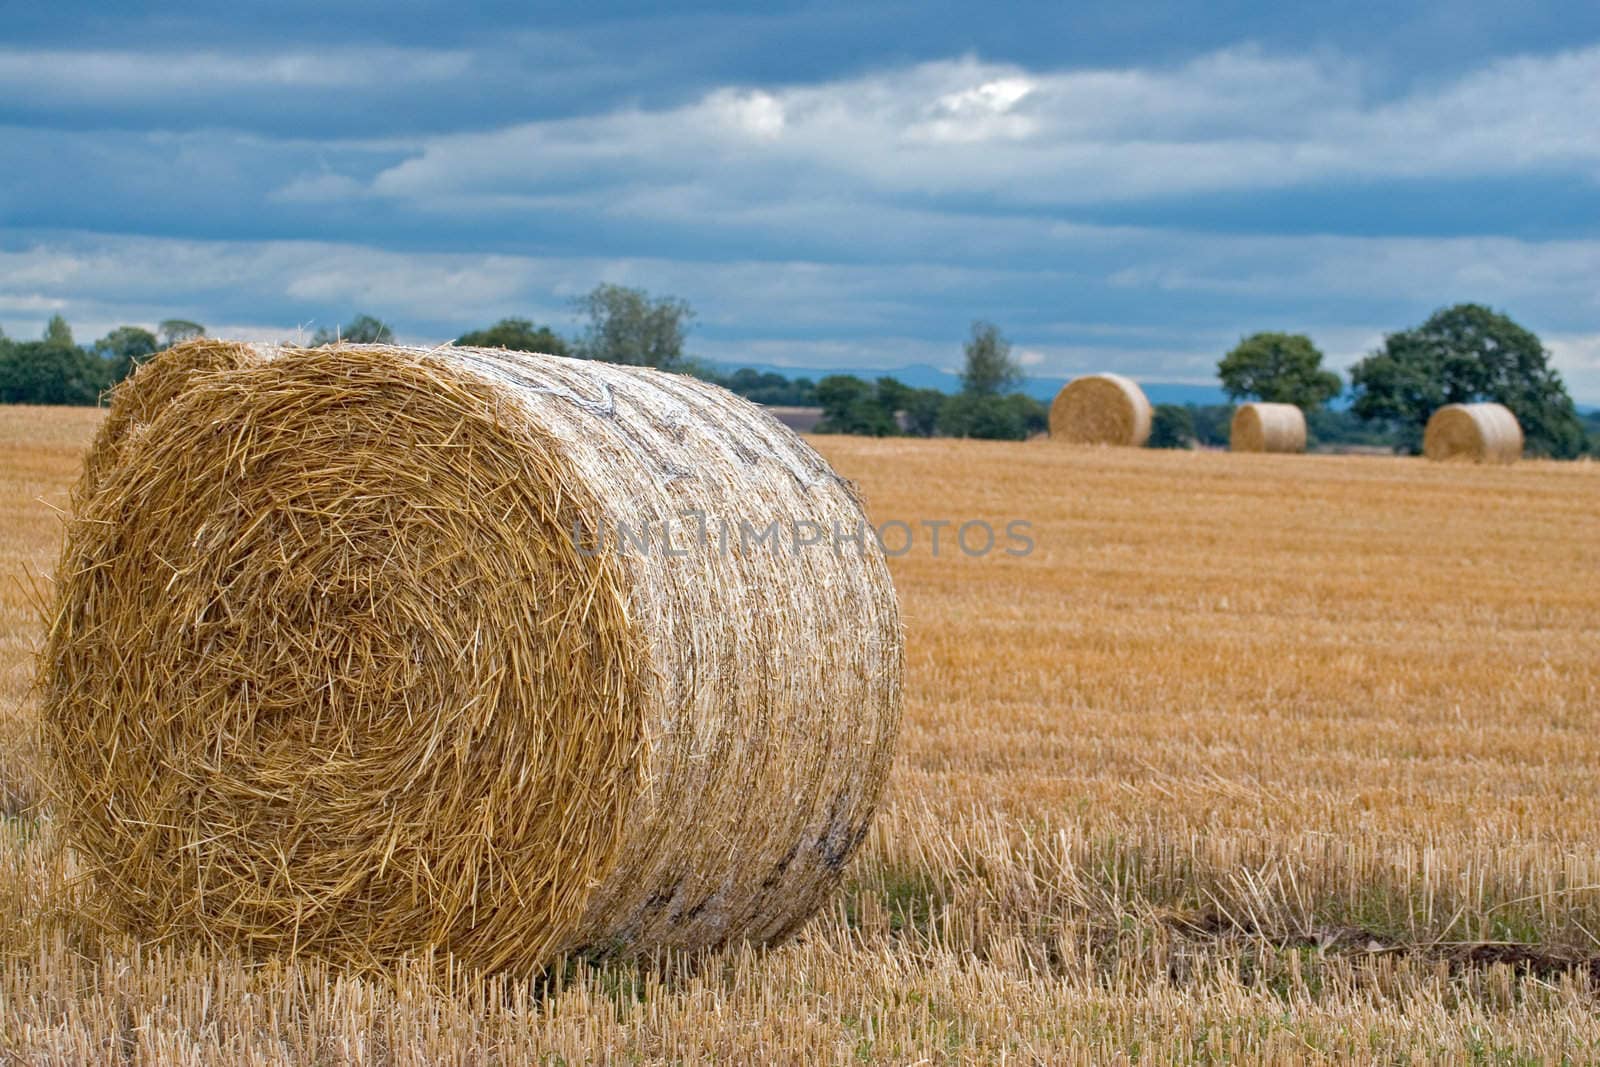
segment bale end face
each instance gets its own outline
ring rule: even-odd
[[[1290,404],[1253,402],[1240,405],[1233,417],[1230,428],[1230,450],[1240,452],[1296,453],[1305,451],[1307,438],[1305,417],[1300,408]]]
[[[1511,463],[1521,459],[1524,446],[1524,435],[1515,415],[1505,406],[1495,403],[1448,404],[1434,412],[1426,426],[1424,436],[1424,455],[1431,460],[1446,462]]]
[[[1136,383],[1122,376],[1108,373],[1081,377],[1069,383],[1059,392],[1049,409],[1050,438],[1071,443],[1142,447],[1150,436],[1153,409],[1144,393]]]

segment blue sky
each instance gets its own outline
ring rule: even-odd
[[[690,347],[705,358],[817,367],[955,366],[971,319],[997,321],[1039,378],[1113,369],[1150,381],[1210,382],[1218,356],[1248,331],[1307,331],[1339,369],[1439,306],[1468,299],[1499,306],[1542,335],[1580,402],[1600,403],[1600,6],[1588,4],[1089,4],[823,3],[768,10],[730,4],[482,5],[470,12],[430,3],[172,4],[148,13],[98,4],[2,0],[0,13],[0,328],[32,337],[58,312],[87,340],[118,324],[188,316],[226,335],[288,339],[369,311],[412,341],[437,341],[512,314],[572,329],[571,299],[604,279],[687,298],[700,313]]]

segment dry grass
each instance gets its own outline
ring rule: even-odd
[[[21,1059],[66,1062],[127,1056],[194,1062],[704,1061],[1373,1061],[1588,1062],[1600,1057],[1600,848],[1600,583],[1600,470],[1591,464],[1435,465],[1420,460],[1063,449],[1031,445],[818,438],[816,445],[863,490],[876,519],[1030,519],[1037,549],[1028,557],[928,555],[927,538],[892,564],[908,627],[906,723],[886,807],[834,906],[781,948],[626,965],[569,963],[538,987],[462,979],[441,989],[410,972],[372,983],[302,965],[249,967],[224,956],[183,956],[100,933],[48,818],[12,817],[0,863],[0,1041]],[[50,566],[59,529],[39,496],[61,501],[93,424],[84,414],[0,408],[6,570]],[[39,630],[14,583],[5,587],[5,695],[20,699]],[[25,739],[0,764],[13,797],[37,791]],[[32,708],[24,705],[6,736],[26,739]]]

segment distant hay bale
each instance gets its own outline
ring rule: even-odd
[[[1521,458],[1524,446],[1524,435],[1515,415],[1506,407],[1497,403],[1448,404],[1436,410],[1427,423],[1424,435],[1424,453],[1429,459],[1439,461],[1465,461],[1485,463],[1511,463]]]
[[[1152,408],[1144,393],[1136,383],[1121,375],[1105,373],[1079,377],[1063,387],[1051,405],[1049,420],[1050,437],[1068,442],[1139,447],[1144,445],[1151,432]]]
[[[321,349],[175,350],[166,365],[232,363],[223,373],[192,373],[162,406],[112,412],[140,430],[123,436],[69,526],[41,674],[44,730],[59,814],[111,912],[137,933],[235,946],[254,954],[307,951],[363,968],[438,949],[472,967],[530,969],[565,951],[630,951],[778,939],[815,913],[866,833],[888,771],[901,708],[902,636],[892,582],[856,495],[813,450],[751,403],[698,380],[641,369],[503,351],[345,346]]]
[[[1297,405],[1278,403],[1253,402],[1240,405],[1235,411],[1230,428],[1230,450],[1240,452],[1296,453],[1305,451],[1307,440],[1306,420],[1302,411]]]

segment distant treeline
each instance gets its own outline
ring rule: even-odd
[[[1530,453],[1563,458],[1600,452],[1600,413],[1579,414],[1538,338],[1506,316],[1478,305],[1462,304],[1439,311],[1418,327],[1386,335],[1383,346],[1352,367],[1348,407],[1332,410],[1327,403],[1346,392],[1340,376],[1322,367],[1323,355],[1305,335],[1263,332],[1245,338],[1218,362],[1218,379],[1230,398],[1294,404],[1305,411],[1311,445],[1420,451],[1423,425],[1434,410],[1447,403],[1489,400],[1509,406],[1523,426]],[[951,394],[882,377],[870,381],[848,374],[796,379],[746,368],[727,372],[686,355],[683,346],[695,313],[685,301],[603,283],[574,302],[584,325],[570,338],[524,318],[508,318],[458,337],[458,344],[555,354],[676,371],[707,379],[761,404],[820,408],[819,433],[1021,439],[1047,431],[1048,408],[1019,390],[1023,374],[998,326],[976,321],[964,346],[960,391]],[[93,404],[143,360],[170,345],[205,334],[202,324],[182,319],[165,319],[155,331],[122,325],[91,344],[79,346],[65,320],[56,315],[38,341],[11,341],[0,332],[0,403]],[[1163,448],[1227,447],[1233,404],[1155,406],[1150,445]],[[363,313],[338,330],[318,330],[309,344],[392,342],[394,333],[384,321]]]

